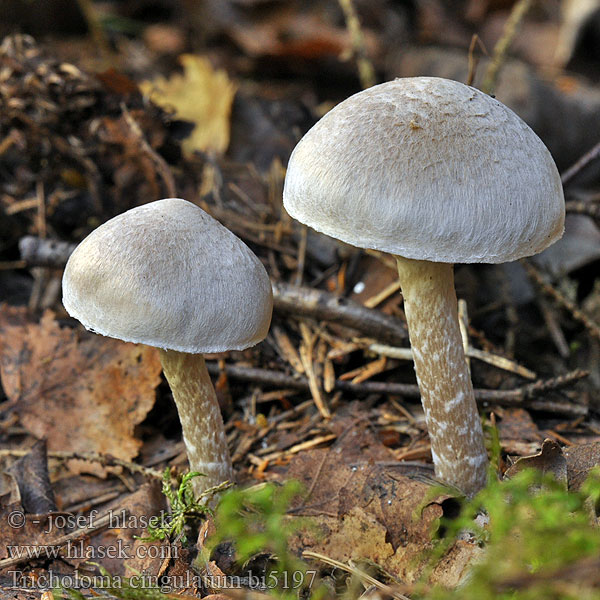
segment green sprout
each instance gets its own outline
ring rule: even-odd
[[[203,476],[200,472],[192,472],[184,474],[176,489],[171,486],[171,473],[170,468],[166,468],[163,474],[162,491],[169,503],[170,513],[166,516],[157,516],[150,518],[148,526],[148,536],[139,539],[148,542],[169,539],[178,538],[185,544],[187,539],[184,533],[185,527],[194,521],[203,518],[208,514],[212,514],[211,502],[215,496],[234,484],[227,482],[211,487],[198,496],[195,496],[192,486],[192,479]]]

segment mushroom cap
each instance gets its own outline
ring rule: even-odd
[[[181,199],[164,199],[132,209],[104,223],[83,240],[70,257],[63,276],[63,303],[68,313],[94,332],[122,340],[190,353],[205,353],[244,349],[256,344],[266,336],[272,315],[272,291],[269,278],[261,262],[241,240],[196,205]]]
[[[336,106],[305,134],[291,155],[284,185],[284,205],[289,214],[312,228],[356,246],[375,249],[410,258],[440,262],[503,262],[538,253],[562,236],[564,225],[564,198],[559,174],[550,153],[534,132],[511,110],[492,97],[459,82],[433,77],[400,78],[357,93]]]

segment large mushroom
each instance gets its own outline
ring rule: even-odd
[[[242,241],[196,205],[181,199],[164,199],[135,208],[108,221],[85,238],[69,258],[63,277],[63,303],[68,313],[96,333],[134,343],[142,343],[159,348],[162,366],[176,402],[191,470],[201,472],[206,476],[194,479],[194,491],[199,493],[232,477],[232,467],[219,406],[202,354],[245,349],[258,343],[267,335],[272,311],[272,294],[270,282],[263,265]]]
[[[536,254],[561,237],[564,226],[564,200],[560,178],[552,157],[537,135],[513,112],[497,100],[469,86],[442,78],[419,77],[393,80],[353,95],[325,115],[298,143],[290,159],[284,187],[284,205],[290,215],[317,230],[356,246],[388,252],[396,256],[413,356],[430,438],[436,476],[472,495],[485,485],[487,458],[483,435],[460,335],[452,263],[500,263]]]

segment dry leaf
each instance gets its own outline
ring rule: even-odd
[[[178,118],[193,122],[195,127],[191,134],[182,144],[183,152],[190,156],[195,151],[214,151],[218,153],[224,153],[228,147],[230,134],[230,118],[232,103],[236,90],[236,86],[223,70],[214,70],[207,58],[184,53],[179,59],[184,69],[184,74],[173,74],[169,79],[159,77],[152,81],[141,82],[140,87],[143,93],[150,96],[155,103],[168,110],[173,108]]]
[[[16,547],[29,548],[42,548],[49,543],[62,534],[63,530],[56,527],[51,515],[42,515],[26,514],[22,506],[17,503],[0,507],[0,544],[0,560],[16,558]]]
[[[567,486],[567,461],[559,444],[552,439],[545,439],[542,445],[541,451],[537,454],[520,458],[503,474],[507,478],[513,477],[525,468],[533,468],[538,469],[544,474],[549,473],[553,474],[558,482],[563,483],[566,490]]]
[[[286,477],[297,479],[310,491],[292,511],[293,516],[310,517],[309,526],[301,528],[289,541],[293,552],[300,553],[306,549],[343,562],[365,560],[375,562],[388,572],[406,582],[413,582],[419,577],[427,563],[427,549],[431,547],[431,534],[443,512],[441,501],[444,496],[429,499],[431,486],[399,474],[396,469],[370,462],[359,464],[343,464],[346,459],[344,453],[333,448],[314,450],[297,454],[290,463]],[[461,549],[449,554],[448,559],[435,575],[435,580],[455,586],[464,576],[470,561],[478,555],[480,549],[474,544],[462,544]]]
[[[7,471],[7,473],[13,475],[18,485],[22,505],[27,513],[43,514],[57,510],[54,494],[50,481],[48,469],[46,443],[42,440],[38,440],[26,455],[15,461]]]
[[[114,576],[127,576],[136,575],[154,576],[159,570],[166,557],[172,556],[169,541],[159,541],[149,542],[138,539],[148,534],[146,525],[153,516],[159,517],[167,510],[166,499],[161,490],[161,483],[155,479],[143,484],[133,493],[125,498],[119,498],[107,507],[114,520],[109,527],[97,533],[79,544],[83,551],[83,559],[86,553],[105,568]],[[113,557],[102,555],[102,549],[111,547],[121,549],[121,555]],[[76,564],[83,562],[77,559]]]
[[[510,440],[515,440],[528,442],[539,441],[543,436],[527,410],[520,408],[503,408],[500,414],[501,419],[498,425],[498,431],[501,441]]]
[[[564,450],[564,455],[567,462],[568,479],[569,489],[579,490],[582,484],[586,480],[590,470],[600,465],[600,442],[596,441],[591,443],[576,445],[569,447]]]
[[[133,436],[135,426],[142,421],[154,404],[155,390],[160,381],[161,366],[156,350],[144,345],[126,344],[120,341],[60,327],[51,311],[46,311],[39,324],[28,320],[25,308],[4,305],[0,310],[0,373],[3,387],[8,398],[13,403],[24,427],[37,437],[47,439],[49,450],[91,451],[107,453],[127,461],[136,456],[142,443]]]
[[[383,446],[370,427],[369,411],[361,410],[361,403],[354,403],[347,408],[348,415],[341,409],[334,416],[327,426],[338,436],[331,448],[315,449],[299,453],[292,458],[285,473],[285,478],[298,480],[307,492],[291,507],[292,518],[310,518],[300,524],[300,530],[290,540],[290,549],[299,555],[305,550],[311,550],[339,561],[362,560],[375,562],[389,573],[408,583],[416,581],[429,561],[427,551],[431,546],[431,535],[444,511],[443,503],[448,497],[440,494],[431,497],[431,486],[424,482],[409,478],[404,474],[419,471],[393,461],[393,452]],[[443,564],[432,575],[432,579],[447,585],[455,585],[464,577],[470,562],[481,553],[476,544],[461,542],[457,548],[452,548]]]

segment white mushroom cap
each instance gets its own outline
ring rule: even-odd
[[[122,340],[191,353],[219,352],[233,349],[240,350],[255,345],[267,335],[272,311],[272,291],[268,276],[261,262],[242,241],[196,205],[181,199],[165,199],[137,207],[110,220],[92,232],[75,250],[68,261],[63,278],[63,303],[68,313],[79,320],[87,329]]]
[[[299,142],[290,159],[284,187],[284,204],[289,214],[312,228],[356,246],[377,249],[410,258],[441,262],[475,262],[498,263],[536,254],[561,237],[564,229],[564,198],[559,174],[552,158],[542,141],[518,116],[500,102],[474,88],[443,78],[419,77],[393,80],[353,95],[326,114]]]

